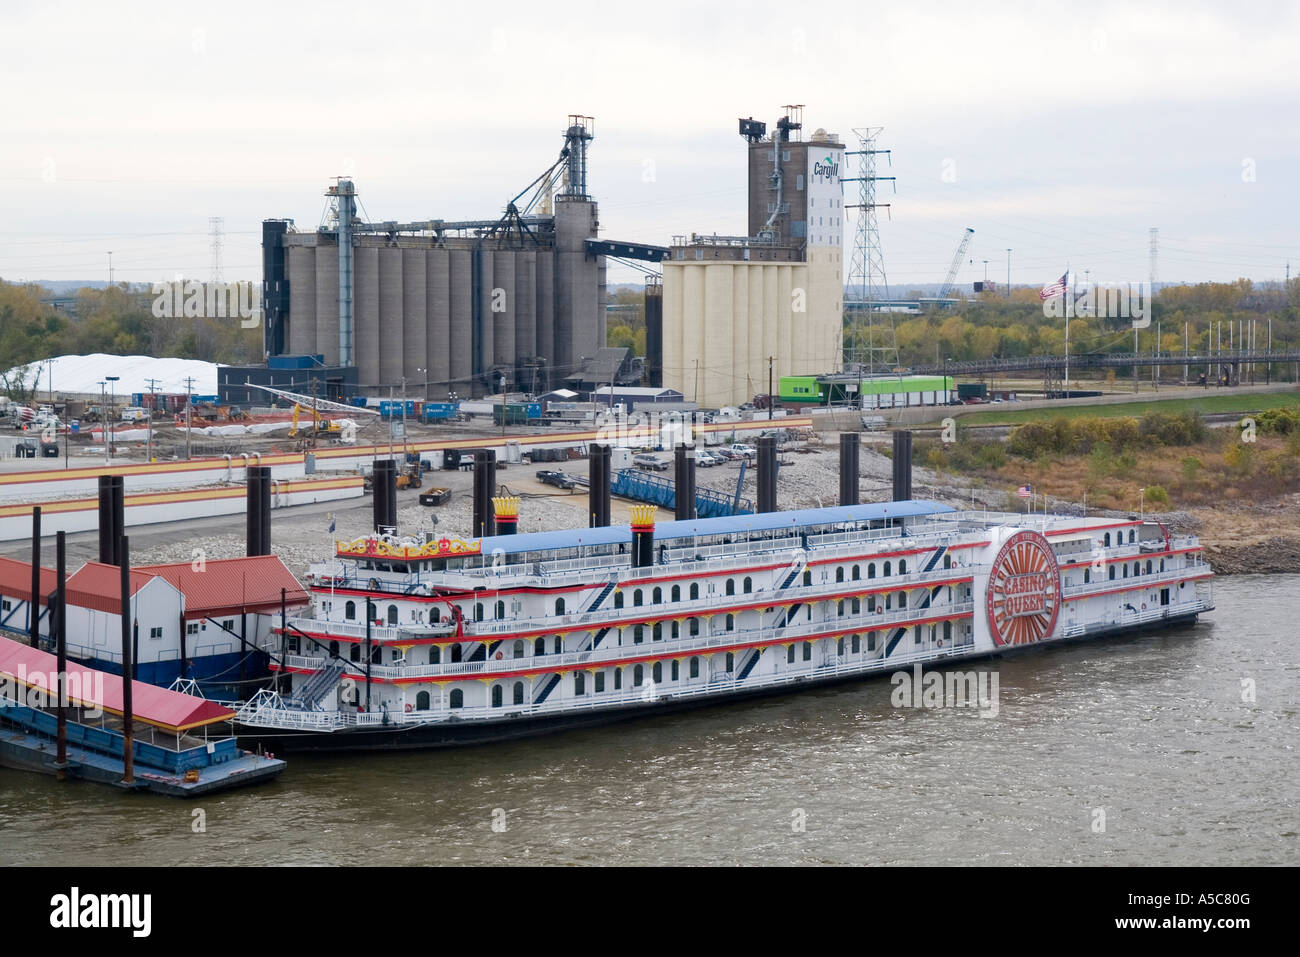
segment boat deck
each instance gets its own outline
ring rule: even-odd
[[[134,786],[121,785],[125,767],[122,760],[69,743],[67,747],[67,776],[178,797],[195,797],[230,788],[266,781],[278,776],[287,766],[283,760],[251,752],[243,752],[236,758],[219,764],[197,769],[197,780],[187,780],[184,774],[173,775],[138,764],[134,770]],[[56,743],[46,737],[9,726],[0,728],[0,763],[7,766],[49,774],[56,774]]]

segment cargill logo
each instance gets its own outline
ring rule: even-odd
[[[833,155],[827,154],[823,160],[814,163],[813,172],[814,176],[837,177],[839,166]]]

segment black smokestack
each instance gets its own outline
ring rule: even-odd
[[[496,490],[495,475],[496,465],[494,450],[479,450],[474,453],[474,501],[472,534],[476,537],[489,537],[496,534],[491,500]]]
[[[840,468],[839,505],[844,506],[860,504],[859,489],[860,459],[860,439],[858,433],[840,433]]]
[[[758,490],[757,513],[777,512],[776,497],[777,467],[777,441],[775,436],[761,436],[757,441],[757,467],[758,471],[757,482]]]
[[[908,431],[894,431],[893,436],[893,501],[906,501],[912,499],[912,433]]]
[[[114,529],[112,495],[112,475],[100,475],[98,481],[99,563],[104,564],[113,564],[114,544]]]
[[[689,520],[696,518],[696,461],[692,450],[684,444],[678,444],[675,449],[675,520]]]
[[[631,507],[632,551],[632,567],[637,568],[649,567],[654,564],[654,530],[656,507],[651,505],[635,505]]]
[[[601,444],[594,444],[589,447],[589,527],[606,527],[610,525],[610,495],[612,450],[610,446]]]

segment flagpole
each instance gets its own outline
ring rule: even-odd
[[[1066,279],[1065,302],[1065,365],[1064,384],[1065,398],[1069,399],[1069,331],[1071,288],[1069,272],[1067,267]]]

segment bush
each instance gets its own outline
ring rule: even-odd
[[[1300,434],[1300,409],[1294,408],[1275,408],[1260,412],[1256,417],[1256,425],[1259,432],[1283,435]]]
[[[1242,442],[1235,442],[1224,451],[1224,460],[1229,469],[1239,475],[1247,475],[1251,470],[1252,460],[1251,447]]]
[[[1170,502],[1169,496],[1165,488],[1159,485],[1146,486],[1145,498],[1152,503],[1168,506]]]
[[[1201,460],[1194,456],[1186,456],[1181,460],[1182,472],[1185,481],[1190,482],[1195,480],[1202,466]]]
[[[989,470],[997,470],[1003,468],[1006,463],[1006,450],[1000,442],[991,442],[981,446],[976,455],[977,462],[981,468]]]

